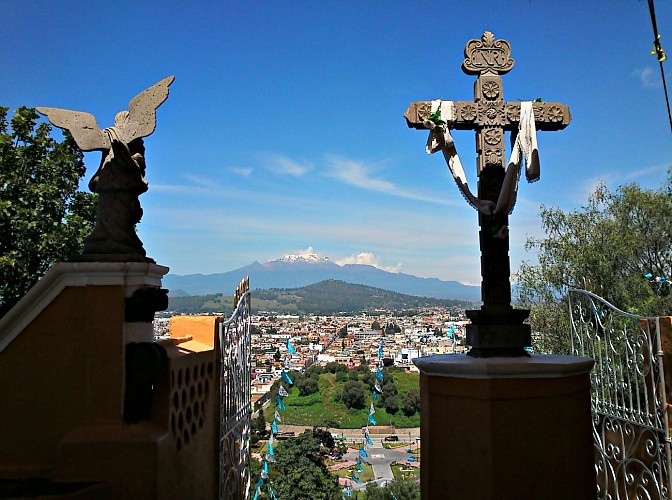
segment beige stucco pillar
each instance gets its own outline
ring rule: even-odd
[[[594,499],[596,494],[591,423],[589,374],[593,364],[592,359],[563,356],[532,355],[528,358],[476,358],[458,354],[423,357],[413,360],[421,373],[421,437],[422,447],[421,486],[423,499],[498,499]]]

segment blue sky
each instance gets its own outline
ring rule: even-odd
[[[537,0],[421,2],[301,1],[227,2],[61,2],[0,0],[0,106],[49,106],[92,112],[104,128],[134,95],[169,75],[175,75],[170,97],[158,111],[157,131],[146,139],[148,192],[141,197],[145,215],[138,231],[149,255],[178,274],[219,272],[311,249],[337,262],[360,261],[421,276],[480,283],[476,212],[464,203],[440,154],[429,156],[424,152],[426,132],[407,128],[402,115],[410,101],[436,99],[472,99],[474,78],[460,71],[465,43],[488,30],[511,43],[515,67],[504,78],[505,99],[559,101],[569,105],[574,119],[565,131],[538,133],[542,180],[530,185],[521,181],[518,204],[510,220],[512,269],[523,259],[534,259],[522,248],[526,237],[541,235],[539,205],[574,209],[586,204],[588,194],[600,181],[612,188],[635,180],[647,187],[660,187],[672,162],[672,143],[657,60],[651,54],[653,35],[646,1],[633,0],[571,0],[559,2]],[[665,68],[672,85],[672,1],[658,0],[656,6],[663,46],[670,56]],[[476,184],[474,133],[466,131],[453,134],[471,186]],[[86,153],[87,177],[98,167],[100,152]]]

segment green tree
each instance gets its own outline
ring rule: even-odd
[[[401,332],[401,328],[395,323],[387,323],[385,327],[385,334],[388,335],[392,335],[396,333],[400,333]]]
[[[251,423],[251,427],[253,431],[260,435],[266,435],[266,420],[264,416],[263,411],[259,410],[257,417],[254,418]]]
[[[666,185],[656,190],[644,189],[635,184],[624,185],[612,192],[602,185],[590,195],[587,206],[579,210],[565,212],[559,209],[542,207],[541,216],[545,237],[529,239],[525,247],[538,253],[538,264],[523,263],[517,275],[519,300],[521,305],[531,309],[530,322],[534,334],[538,334],[537,351],[567,351],[568,312],[567,303],[567,288],[572,287],[590,290],[621,309],[637,315],[667,315],[672,313],[672,298],[645,277],[648,272],[654,277],[672,277],[672,183],[669,175]]]
[[[16,110],[10,124],[7,119],[8,108],[0,106],[0,235],[0,317],[4,315],[37,281],[54,263],[68,260],[82,251],[84,238],[92,231],[95,211],[95,196],[78,190],[79,182],[85,172],[83,154],[68,133],[60,143],[51,137],[51,126],[47,123],[37,124],[38,115],[34,109],[21,107]]]
[[[295,383],[295,386],[298,388],[300,396],[308,396],[315,393],[319,391],[318,384],[318,380],[317,376],[313,377],[304,377]]]
[[[314,437],[319,440],[322,446],[322,455],[329,453],[334,449],[335,445],[335,440],[331,433],[325,428],[313,427],[312,432]]]
[[[367,363],[365,359],[364,358],[364,362],[360,362],[360,364],[355,367],[354,370],[361,374],[371,373]],[[360,361],[362,361],[361,358]]]
[[[323,369],[320,365],[316,364],[312,364],[306,369],[304,373],[306,377],[313,377],[317,378],[320,374],[325,373]]]
[[[389,414],[394,414],[398,411],[399,407],[397,395],[398,391],[393,379],[388,372],[385,378],[382,388],[383,390],[382,403]]]
[[[338,439],[335,444],[335,452],[338,457],[342,457],[343,455],[347,453],[348,447],[347,443],[344,440]]]
[[[276,455],[276,462],[271,469],[271,478],[273,482],[274,490],[278,498],[290,498],[299,500],[340,499],[341,492],[336,478],[329,473],[324,461],[324,448],[319,436],[310,431],[306,431],[295,438],[290,439],[279,445]]]
[[[375,385],[376,376],[367,368],[365,372],[360,372],[360,379],[365,385],[369,387],[369,390],[373,390],[373,389]]]
[[[341,396],[341,400],[348,408],[357,409],[363,409],[365,405],[365,397],[362,385],[359,381],[349,380],[344,385]]]
[[[338,373],[339,371],[343,372],[347,372],[349,368],[345,365],[340,363],[334,362],[329,362],[324,366],[324,371],[328,373]]]
[[[406,393],[403,398],[402,411],[406,416],[410,416],[414,414],[420,410],[420,394],[418,388],[410,388]]]
[[[381,327],[380,323],[376,320],[374,320],[371,325],[371,330],[373,330],[377,331],[381,329]]]
[[[373,482],[367,483],[366,488],[366,500],[387,500],[394,498],[408,500],[413,500],[420,499],[420,490],[417,484],[408,480],[395,480],[388,483],[382,488]]]
[[[395,414],[399,409],[398,399],[396,394],[384,394],[382,398],[382,402],[388,414]]]

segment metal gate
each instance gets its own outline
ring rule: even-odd
[[[249,290],[249,278],[245,278],[238,287],[234,295],[235,310],[229,319],[220,323],[218,343],[220,384],[220,401],[219,466],[220,470],[219,485],[219,499],[248,499],[250,482],[250,429],[251,407],[251,375],[250,354],[251,297]]]
[[[595,462],[598,490],[597,497],[602,499],[670,499],[670,446],[666,397],[659,318],[635,316],[620,310],[595,294],[583,290],[569,289],[572,354],[594,358],[595,366],[591,374],[591,403],[595,449]]]

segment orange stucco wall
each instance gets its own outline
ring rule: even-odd
[[[215,324],[218,318],[217,316],[174,316],[170,318],[170,334],[171,338],[176,338],[192,336],[193,340],[213,348],[215,337]]]
[[[0,476],[24,475],[22,471],[49,471],[55,467],[58,443],[71,429],[94,422],[120,422],[122,417],[123,387],[123,352],[122,335],[124,298],[122,286],[68,287],[0,353],[0,448]]]
[[[126,285],[67,286],[39,313],[28,304],[24,309],[36,315],[0,353],[0,497],[5,479],[44,479],[58,484],[90,482],[96,483],[77,492],[76,499],[127,498],[149,499],[216,498],[218,489],[219,407],[220,390],[218,361],[213,344],[218,327],[216,317],[178,319],[178,336],[190,335],[194,339],[184,342],[163,342],[168,361],[153,383],[152,407],[150,419],[131,424],[123,420],[125,369],[125,298],[145,278],[131,272],[119,279],[115,267],[109,275]],[[155,278],[149,272],[145,280],[153,287]]]

